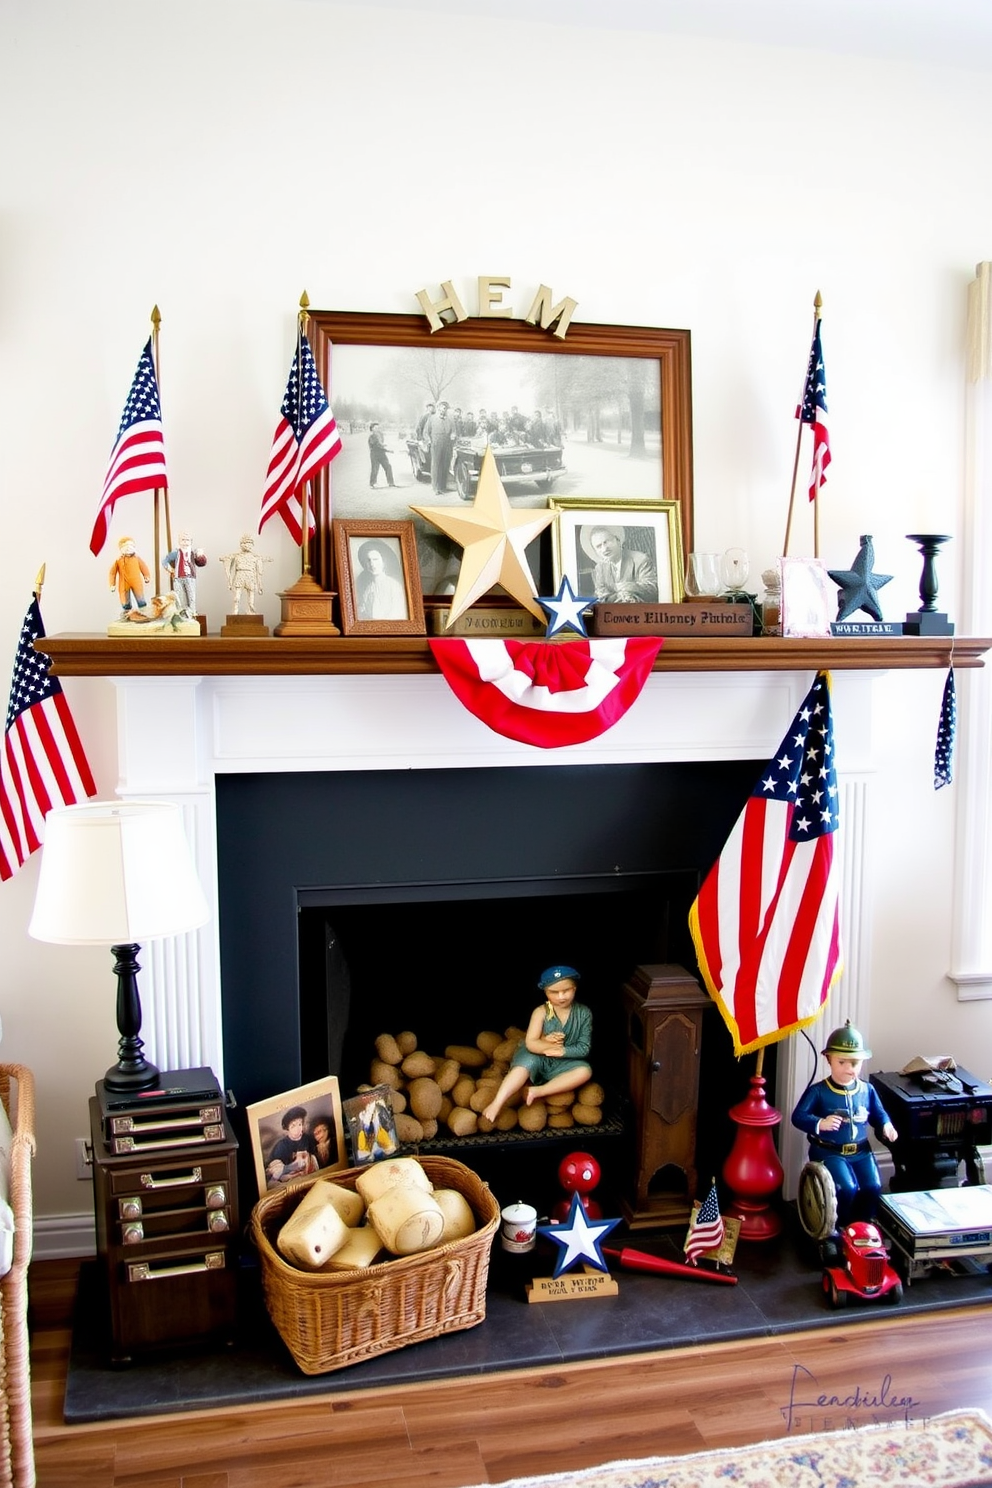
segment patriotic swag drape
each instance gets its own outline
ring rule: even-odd
[[[731,1031],[737,1056],[765,1046],[814,1021],[820,1015],[829,990],[841,971],[838,918],[838,886],[834,844],[839,818],[828,673],[819,673],[776,754],[763,772],[690,911],[689,921],[702,977]]]
[[[457,697],[470,712],[502,736],[545,749],[585,742],[601,735],[624,715],[641,692],[662,643],[658,638],[598,639],[561,642],[525,642],[493,639],[471,640],[444,638],[429,642],[439,667]]]

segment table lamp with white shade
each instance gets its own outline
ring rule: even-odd
[[[120,1035],[117,1064],[107,1071],[104,1082],[110,1091],[133,1092],[154,1087],[160,1071],[143,1056],[137,958],[139,943],[180,934],[202,925],[210,915],[184,831],[181,808],[175,803],[134,800],[94,802],[53,809],[48,813],[36,899],[28,934],[39,940],[68,945],[109,945],[115,960],[114,970],[118,977],[117,1024]]]

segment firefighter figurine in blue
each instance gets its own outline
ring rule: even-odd
[[[882,1183],[868,1139],[870,1129],[891,1145],[898,1135],[873,1086],[860,1078],[862,1063],[872,1054],[849,1019],[831,1033],[822,1052],[829,1066],[829,1076],[808,1086],[792,1113],[792,1124],[808,1135],[810,1160],[800,1177],[799,1208],[803,1226],[814,1238],[823,1240],[839,1224],[874,1219]]]

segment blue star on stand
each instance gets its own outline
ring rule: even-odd
[[[604,1272],[609,1269],[601,1250],[601,1243],[610,1232],[621,1223],[620,1218],[591,1221],[582,1206],[580,1195],[573,1191],[568,1220],[556,1225],[538,1226],[539,1233],[555,1241],[561,1248],[557,1258],[554,1273],[555,1278],[581,1261],[587,1262],[595,1268]]]
[[[890,581],[893,576],[873,573],[874,551],[871,535],[861,535],[858,554],[849,570],[840,571],[828,570],[829,577],[839,586],[837,621],[842,621],[862,609],[878,622],[883,620],[878,590]]]
[[[545,633],[549,638],[564,629],[573,629],[585,638],[587,634],[582,612],[597,602],[595,596],[578,596],[573,593],[567,574],[561,581],[556,597],[538,597],[538,602],[550,618]]]

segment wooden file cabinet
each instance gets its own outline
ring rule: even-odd
[[[112,1155],[103,1140],[99,1102],[93,1097],[90,1106],[98,1256],[104,1272],[109,1303],[113,1362],[126,1362],[136,1352],[215,1336],[223,1341],[233,1338],[236,1316],[237,1271],[235,1261],[239,1233],[236,1166],[237,1142],[223,1113],[224,1140],[190,1147]]]

